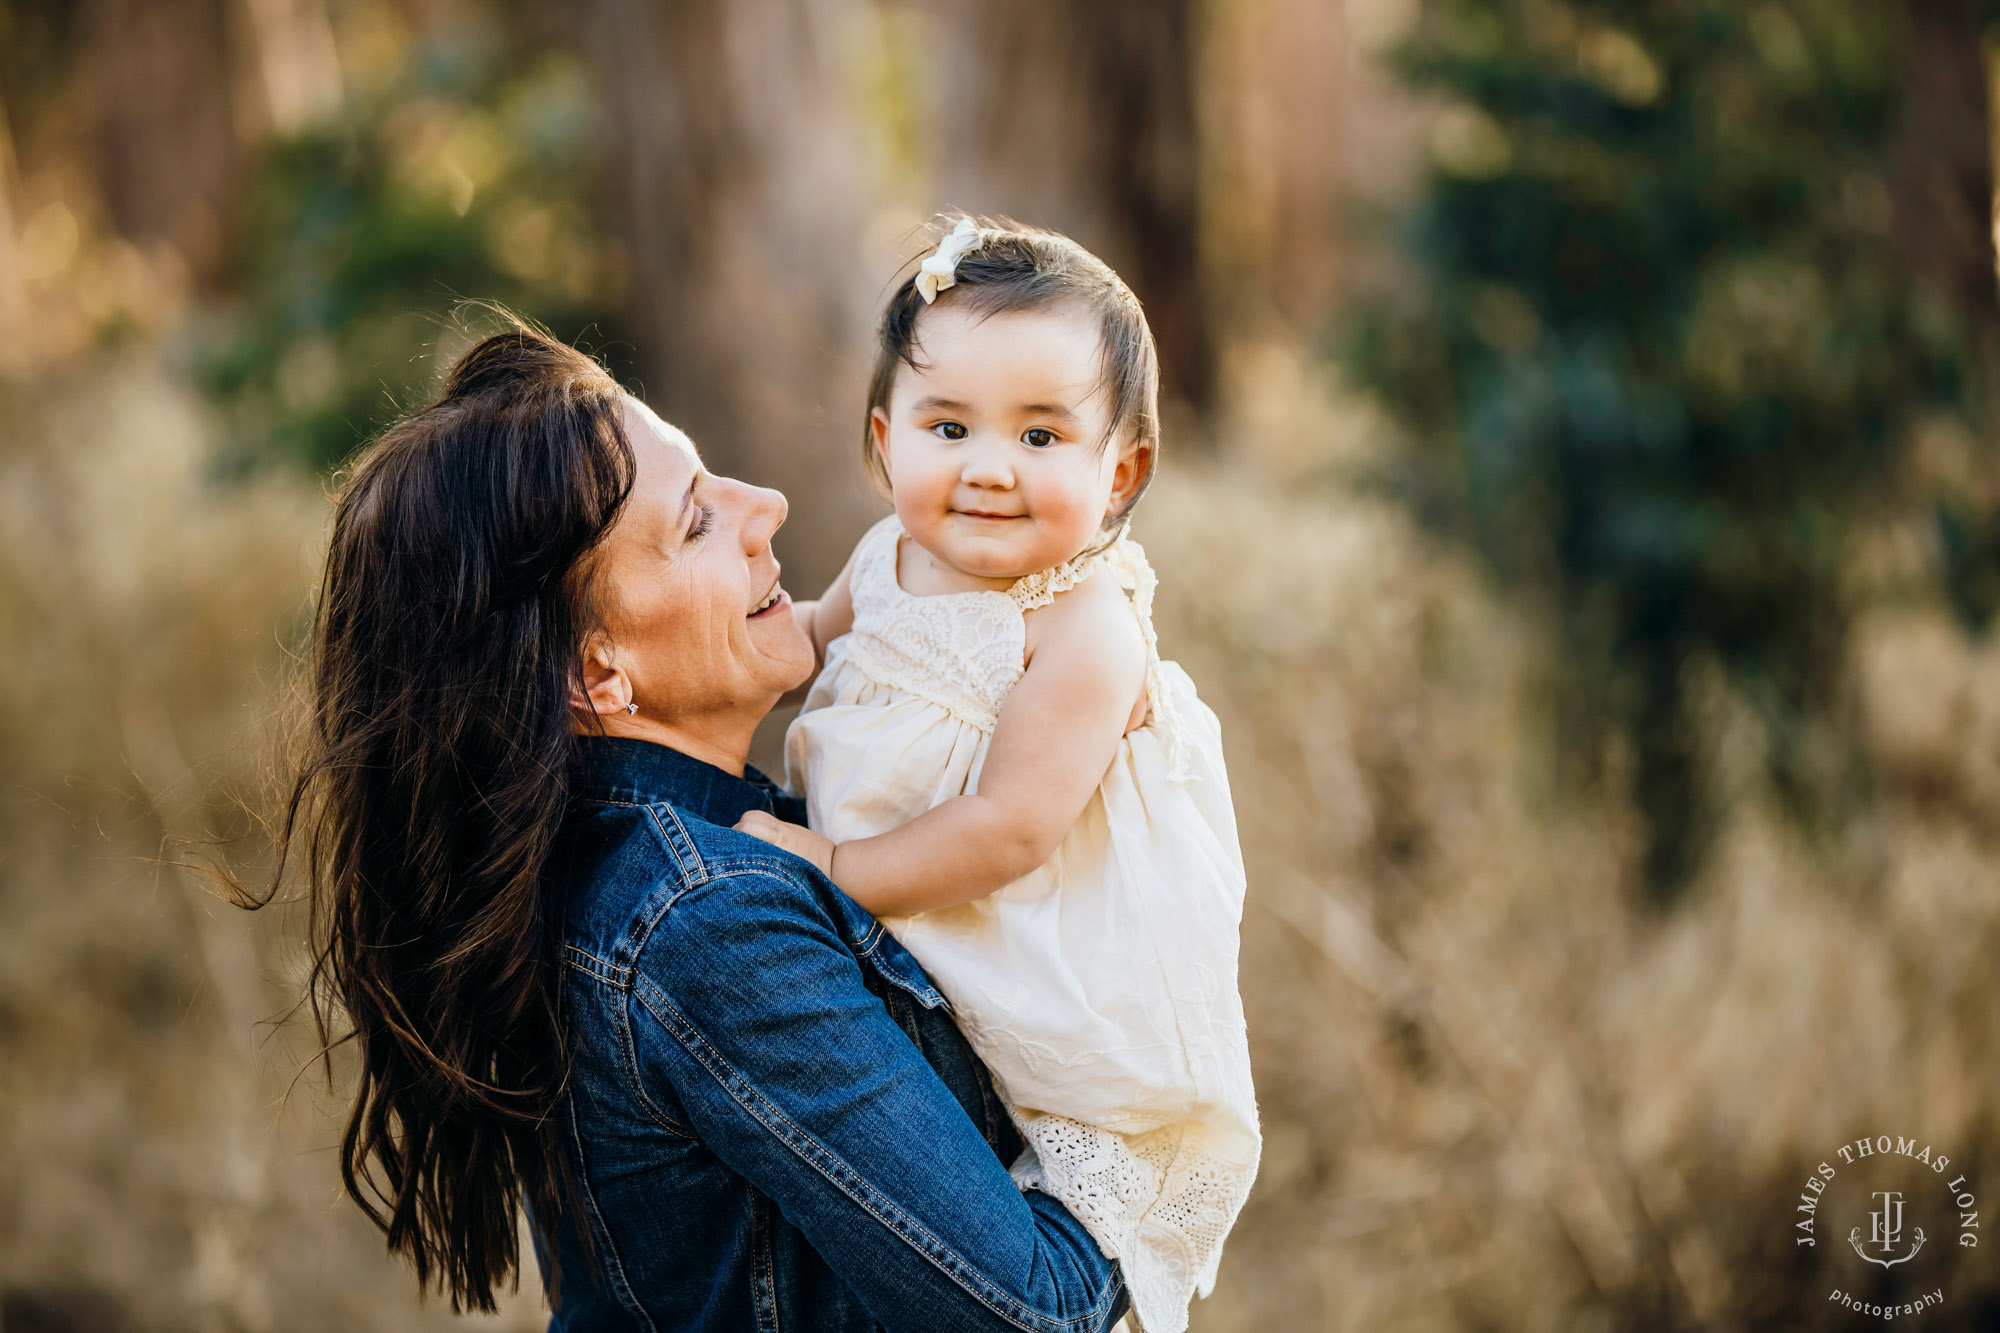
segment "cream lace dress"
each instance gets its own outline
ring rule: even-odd
[[[1127,736],[1080,820],[1046,865],[986,898],[954,908],[884,921],[945,993],[965,1034],[989,1068],[1029,1149],[1012,1168],[1017,1183],[1058,1197],[1121,1265],[1145,1333],[1182,1333],[1192,1295],[1211,1291],[1223,1244],[1252,1184],[1261,1147],[1237,977],[1238,933],[1245,883],[1216,719],[1178,665],[1158,660],[1150,619],[1154,577],[1137,543],[1123,539],[1104,554],[1021,580],[1012,589],[914,597],[901,589],[895,572],[902,529],[892,515],[863,537],[850,572],[854,628],[828,646],[826,663],[786,741],[789,778],[808,803],[811,827],[838,842],[890,831],[952,796],[975,791],[998,713],[1024,669],[1024,616],[1106,564],[1130,594],[1148,646],[1152,720]]]

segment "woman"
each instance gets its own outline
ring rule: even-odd
[[[770,540],[787,512],[783,496],[705,472],[687,439],[628,396],[587,356],[523,328],[482,341],[453,368],[437,401],[392,427],[366,452],[340,493],[316,630],[313,747],[297,775],[283,841],[303,855],[313,904],[316,1012],[349,1023],[361,1070],[341,1160],[349,1192],[417,1271],[461,1308],[492,1309],[494,1288],[517,1274],[516,1209],[525,1204],[560,1330],[1102,1329],[1127,1306],[1117,1269],[1059,1204],[1014,1188],[998,1155],[1018,1146],[985,1077],[920,968],[876,922],[803,862],[730,829],[748,809],[800,813],[745,761],[755,724],[813,669],[813,652],[780,586]]]

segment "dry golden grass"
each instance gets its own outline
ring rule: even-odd
[[[1794,1203],[1809,1169],[1861,1135],[1912,1134],[1951,1155],[1977,1185],[1995,1158],[2000,1008],[1990,969],[2000,943],[2000,643],[1972,644],[1938,607],[1884,596],[1859,621],[1850,716],[1879,777],[1876,797],[1852,825],[1810,844],[1780,818],[1760,778],[1759,730],[1713,674],[1698,673],[1708,740],[1730,804],[1712,861],[1681,907],[1663,915],[1641,908],[1632,881],[1635,821],[1620,796],[1561,779],[1548,737],[1543,639],[1462,560],[1421,539],[1398,511],[1327,482],[1318,460],[1363,463],[1384,437],[1365,412],[1288,372],[1290,410],[1263,424],[1285,449],[1242,440],[1228,465],[1171,469],[1136,524],[1160,568],[1163,649],[1183,660],[1223,718],[1250,877],[1243,976],[1268,1141],[1264,1171],[1197,1329],[1773,1329],[1846,1327],[1856,1316],[1825,1303],[1832,1288],[1883,1295],[1841,1238],[1866,1215],[1824,1219],[1816,1251],[1793,1244]],[[1950,1234],[1895,1290],[1947,1289],[1927,1327],[1988,1328],[2000,1323],[2000,1273],[1979,1251],[1949,1250]],[[1957,1228],[1939,1187],[1921,1200],[1933,1231]]]
[[[246,874],[263,858],[234,802],[255,789],[268,759],[273,687],[301,626],[325,512],[317,489],[297,477],[218,485],[207,476],[211,428],[187,390],[142,357],[8,396],[0,444],[0,650],[9,666],[0,676],[0,847],[0,1288],[5,1328],[395,1330],[449,1324],[445,1307],[418,1308],[409,1280],[381,1259],[379,1241],[355,1210],[338,1200],[328,1098],[308,1084],[283,1097],[308,1048],[295,1028],[272,1024],[296,998],[295,918],[242,913],[218,901],[205,878],[178,865],[221,836]],[[538,1327],[535,1292],[500,1326]]]

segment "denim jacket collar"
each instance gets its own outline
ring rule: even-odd
[[[781,791],[769,778],[748,764],[740,777],[657,742],[621,737],[586,736],[579,744],[577,793],[582,796],[639,804],[665,801],[717,826],[732,827],[748,810],[762,810],[795,822],[804,822],[803,803]]]

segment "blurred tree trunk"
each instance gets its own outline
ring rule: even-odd
[[[1344,8],[1314,0],[1265,0],[1257,5],[1220,8],[1209,18],[1203,41],[1204,247],[1212,323],[1222,335],[1316,337],[1352,260],[1352,238],[1342,233],[1341,200],[1392,181],[1403,158],[1416,158],[1396,118],[1408,116],[1408,97],[1357,49]]]
[[[780,553],[795,561],[786,581],[807,597],[836,571],[872,502],[858,463],[864,373],[853,357],[883,274],[864,272],[859,244],[867,168],[840,95],[841,41],[854,0],[687,0],[590,0],[582,38],[613,123],[606,170],[610,228],[629,252],[628,325],[638,342],[636,370],[646,397],[665,417],[688,431],[713,467],[809,500],[795,509]]]
[[[1992,131],[1985,64],[1984,7],[1981,0],[1908,0],[1912,28],[1901,129],[1893,144],[1889,173],[1895,243],[1908,270],[1933,282],[1977,329],[1989,332],[2000,330],[2000,286],[1996,286],[1993,217]]]
[[[937,22],[950,41],[939,76],[939,114],[942,125],[941,203],[978,212],[1004,213],[1067,231],[1118,269],[1143,302],[1160,346],[1164,393],[1202,412],[1215,396],[1216,356],[1201,267],[1200,153],[1195,94],[1198,33],[1193,0],[955,0]]]
[[[1192,0],[1119,0],[1115,3],[1068,4],[1062,9],[1077,22],[1080,48],[1086,57],[1083,85],[1093,104],[1092,132],[1082,135],[1089,179],[1101,184],[1128,263],[1124,273],[1145,302],[1160,347],[1164,390],[1204,413],[1214,404],[1215,350],[1206,315],[1200,258],[1200,168],[1195,116],[1195,38]]]
[[[172,243],[199,274],[212,274],[222,259],[223,227],[244,163],[235,110],[228,0],[89,0],[81,13],[83,77],[95,142],[95,176],[113,225],[122,236],[141,243],[158,239]]]
[[[18,254],[18,220],[14,200],[18,188],[13,138],[4,100],[0,100],[0,332],[0,374],[11,372],[25,362],[25,341],[14,331],[20,328],[27,302]]]

